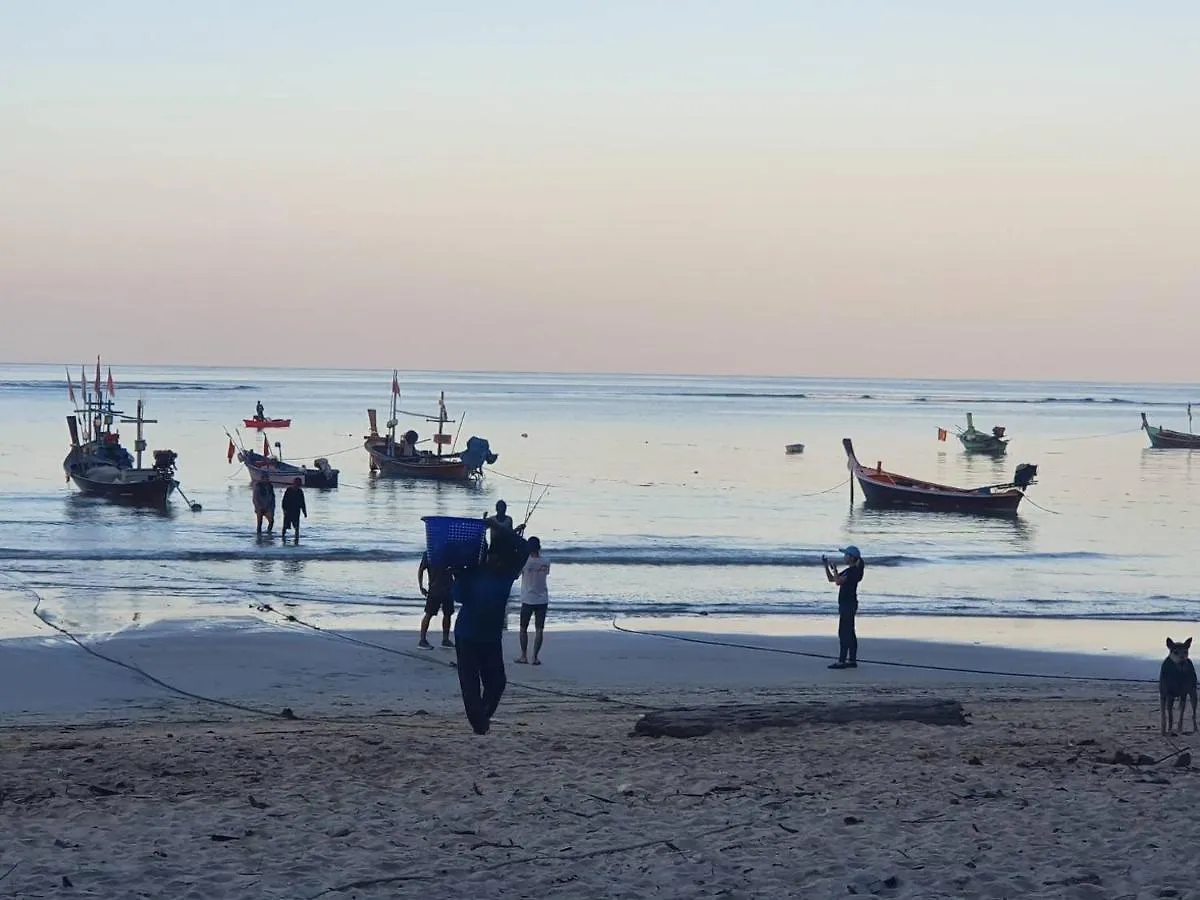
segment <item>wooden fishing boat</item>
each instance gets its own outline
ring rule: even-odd
[[[444,391],[440,396],[437,416],[408,412],[398,409],[399,396],[398,371],[393,371],[391,414],[385,434],[378,431],[376,409],[367,409],[370,431],[364,439],[364,448],[368,454],[371,471],[389,476],[446,481],[469,481],[482,477],[484,464],[493,464],[498,458],[484,438],[470,437],[461,453],[455,450],[456,440],[445,432],[445,426],[456,421],[448,417],[444,401]],[[438,431],[432,437],[435,450],[425,450],[418,447],[421,440],[416,431],[408,430],[397,439],[398,418],[401,414],[421,418],[430,423],[437,423]]]
[[[66,418],[72,445],[63,463],[65,475],[84,494],[133,505],[158,507],[165,506],[171,494],[180,487],[175,475],[176,452],[169,450],[156,450],[153,454],[154,464],[150,467],[142,467],[142,455],[147,446],[142,427],[157,422],[144,417],[144,403],[139,399],[135,416],[128,416],[114,405],[115,386],[109,370],[107,396],[100,383],[100,364],[98,359],[94,387],[89,391],[86,378],[82,379],[83,404]],[[121,444],[120,435],[112,426],[117,423],[137,424],[133,455]],[[68,374],[70,397],[75,400],[74,387]]]
[[[857,460],[851,439],[847,438],[842,441],[848,460],[848,468],[861,487],[867,505],[934,511],[1003,514],[1014,514],[1024,496],[1024,490],[1033,483],[1037,473],[1037,466],[1029,464],[1018,465],[1012,482],[975,488],[960,488],[928,482],[883,470],[881,462],[873,468],[866,468]]]
[[[236,454],[237,460],[246,467],[251,483],[266,480],[277,486],[286,487],[292,486],[298,477],[302,487],[318,489],[333,489],[338,487],[339,470],[331,467],[327,459],[323,457],[314,460],[312,467],[284,462],[281,456],[282,446],[276,443],[276,453],[272,455],[269,443],[264,437],[263,454],[236,444],[234,438],[226,432],[229,439],[227,459],[231,464]]]
[[[1007,450],[1008,440],[1005,436],[1005,426],[994,426],[989,433],[975,429],[972,413],[967,413],[967,427],[963,429],[955,429],[957,436],[966,452],[993,455],[1004,455]],[[946,441],[948,433],[946,429],[938,428],[938,440]]]
[[[290,427],[292,421],[290,418],[286,419],[261,419],[252,417],[243,419],[245,427],[261,430],[271,428],[286,428]]]
[[[1159,426],[1152,425],[1148,422],[1146,414],[1141,413],[1142,429],[1146,431],[1152,448],[1159,449],[1200,449],[1200,435],[1175,431]],[[1190,406],[1189,408],[1189,422],[1190,420]]]

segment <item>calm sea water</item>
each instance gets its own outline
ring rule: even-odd
[[[820,555],[852,541],[862,549],[870,566],[862,590],[863,615],[1195,619],[1200,608],[1195,589],[1194,524],[1200,501],[1200,454],[1151,450],[1137,428],[1141,409],[1168,426],[1187,429],[1185,405],[1200,388],[1166,385],[487,374],[401,373],[403,408],[433,411],[441,389],[452,415],[466,414],[460,437],[486,436],[501,459],[479,487],[374,478],[360,443],[370,405],[386,420],[391,374],[385,371],[159,368],[125,366],[114,360],[119,402],[127,410],[141,397],[159,423],[148,427],[150,447],[176,449],[183,489],[204,508],[194,513],[177,497],[165,515],[82,498],[62,475],[69,404],[62,366],[0,366],[0,636],[33,634],[28,587],[38,592],[51,613],[82,631],[106,632],[139,620],[201,620],[243,613],[255,602],[291,603],[300,615],[331,624],[410,624],[420,612],[415,577],[426,514],[480,515],[503,497],[519,522],[537,493],[525,480],[552,484],[529,524],[551,556],[554,614],[561,619],[711,614],[827,616],[837,605],[820,569]],[[307,493],[309,513],[300,547],[255,539],[248,477],[226,461],[226,435],[262,399],[269,415],[292,416],[293,428],[273,433],[287,459],[309,462],[322,455],[342,470],[340,490]],[[1038,463],[1040,479],[1016,520],[868,510],[850,500],[842,437],[853,437],[861,459],[912,475],[964,486],[1007,481],[1018,462]],[[938,443],[936,429],[962,424],[969,410],[980,428],[1003,423],[1013,439],[1006,460],[969,457],[954,442]],[[784,444],[805,442],[803,455],[786,456]],[[427,424],[403,421],[425,435]]]

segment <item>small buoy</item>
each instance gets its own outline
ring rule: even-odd
[[[521,435],[522,438],[528,438],[528,434],[523,432]]]
[[[202,505],[197,502],[193,502],[190,507],[193,512],[198,512],[202,510]]]

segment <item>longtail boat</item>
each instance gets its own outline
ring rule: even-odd
[[[153,466],[146,468],[142,466],[142,456],[147,446],[143,430],[144,424],[155,424],[156,420],[144,418],[144,401],[137,401],[136,415],[130,417],[114,406],[115,386],[110,368],[105,391],[100,378],[100,361],[98,356],[94,383],[90,389],[85,374],[81,379],[82,405],[66,418],[72,446],[63,463],[65,475],[83,494],[135,505],[164,507],[170,495],[180,486],[175,477],[176,452],[169,450],[153,451]],[[121,444],[120,433],[112,428],[117,423],[137,425],[133,455]],[[74,386],[68,372],[68,386],[71,399],[75,402]]]
[[[251,417],[243,420],[244,425],[249,428],[253,428],[259,430],[271,428],[289,428],[292,420],[290,418],[284,419],[280,418],[272,419]]]
[[[1152,448],[1161,449],[1200,449],[1200,435],[1175,431],[1159,426],[1151,425],[1148,421],[1145,413],[1141,413],[1142,429],[1146,431]],[[1189,423],[1191,418],[1190,403],[1189,405]]]
[[[393,371],[391,413],[384,435],[379,432],[376,409],[367,409],[370,431],[364,439],[364,448],[368,454],[371,471],[390,476],[448,481],[469,481],[482,477],[484,464],[493,464],[498,458],[484,438],[470,437],[462,451],[455,451],[456,440],[444,430],[446,425],[456,423],[447,414],[443,391],[440,396],[437,415],[407,412],[398,408],[400,396],[398,371]],[[437,424],[438,430],[432,437],[435,451],[419,449],[420,437],[416,431],[408,430],[397,439],[398,415],[407,415]]]
[[[228,438],[227,461],[232,464],[234,457],[247,469],[251,484],[265,480],[282,487],[290,487],[298,477],[303,487],[324,490],[338,488],[339,470],[331,467],[327,459],[323,457],[314,460],[312,467],[285,462],[281,457],[282,445],[276,442],[276,449],[273,454],[269,442],[265,437],[262,453],[246,447],[226,432]]]
[[[924,481],[883,470],[881,462],[872,468],[865,467],[857,460],[851,439],[847,438],[842,441],[848,459],[848,468],[861,487],[867,506],[906,508],[931,511],[1014,514],[1024,496],[1024,490],[1033,483],[1037,473],[1037,466],[1025,463],[1018,465],[1012,482],[975,488],[959,488]]]
[[[1006,429],[1002,426],[994,426],[990,432],[979,431],[974,426],[972,413],[967,413],[967,427],[963,429],[954,429],[956,434],[966,452],[992,455],[996,456],[1006,454],[1008,441],[1005,435]],[[948,435],[947,429],[938,428],[938,440],[945,441]]]

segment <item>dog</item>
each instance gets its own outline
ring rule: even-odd
[[[1195,668],[1189,657],[1189,651],[1192,641],[1191,637],[1182,642],[1175,642],[1168,637],[1165,642],[1169,652],[1160,669],[1159,686],[1162,735],[1175,734],[1174,704],[1178,699],[1179,705],[1178,729],[1182,733],[1187,702],[1190,697],[1192,712],[1192,733],[1197,731],[1197,676]]]

